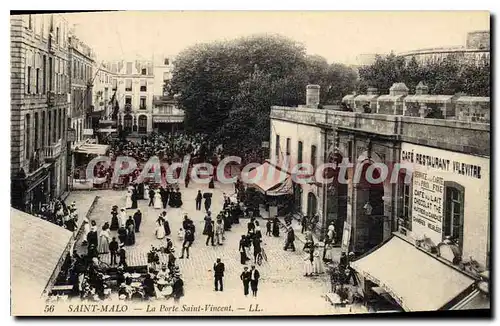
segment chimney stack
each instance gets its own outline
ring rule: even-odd
[[[320,86],[318,85],[307,85],[306,90],[306,106],[309,107],[313,108],[317,108],[320,102]]]

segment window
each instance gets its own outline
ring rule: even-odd
[[[112,89],[115,90],[117,89],[117,80],[118,79],[114,78],[112,80]]]
[[[31,153],[30,143],[31,139],[30,138],[30,133],[31,127],[30,114],[26,114],[25,117],[25,157],[28,161],[30,158],[30,151]]]
[[[32,15],[28,15],[28,29],[32,30],[33,26],[33,19]]]
[[[125,102],[126,106],[127,104],[131,105],[132,103],[132,97],[130,96],[126,96],[125,98]]]
[[[169,60],[170,59],[166,58],[164,60],[164,65],[169,65]]]
[[[27,84],[26,82],[27,89],[27,93],[30,94],[31,94],[31,73],[32,75],[31,69],[32,69],[29,65],[27,68]]]
[[[410,231],[412,230],[411,211],[411,181],[409,183],[405,183],[406,174],[407,174],[406,170],[400,170],[399,175],[400,195],[401,193],[400,202],[401,210],[399,211],[400,217],[402,220],[402,226]]]
[[[49,111],[48,114],[48,120],[47,137],[47,144],[50,145],[51,143],[52,138],[51,137],[52,134],[51,131],[53,129],[52,124],[52,111]]]
[[[146,92],[147,90],[147,81],[145,80],[141,80],[140,83],[140,91],[142,92]]]
[[[444,183],[445,191],[445,201],[443,225],[443,237],[449,236],[454,241],[462,248],[463,242],[463,221],[464,199],[464,187],[454,182],[448,181]]]
[[[146,68],[142,68],[141,71],[141,75],[146,75],[147,73],[147,69]]]
[[[291,138],[287,138],[286,141],[286,155],[290,155],[291,151]]]
[[[59,27],[57,27],[56,30],[56,41],[59,45],[60,41],[60,36]]]
[[[143,110],[147,109],[146,104],[146,97],[140,97],[140,109]]]
[[[303,145],[302,141],[299,141],[298,144],[298,153],[297,164],[299,164],[303,162]]]
[[[49,59],[49,69],[48,73],[49,77],[49,91],[53,91],[53,83],[52,85],[53,79],[52,73],[53,69],[53,60],[50,56]]]
[[[36,84],[35,88],[36,94],[39,94],[40,92],[39,86],[40,76],[40,69],[38,68],[36,68],[36,78],[35,76],[36,80]]]
[[[132,62],[127,62],[126,67],[126,74],[132,74]]]
[[[314,145],[312,145],[311,148],[311,164],[314,170],[316,168],[317,158],[317,147]]]
[[[130,91],[128,92],[132,91],[132,80],[130,79],[126,79],[126,82],[125,91]]]
[[[170,79],[170,75],[169,72],[164,72],[163,75],[163,79],[164,81],[168,81]]]
[[[42,61],[42,75],[43,81],[42,79],[43,94],[47,93],[46,92],[46,61],[46,57],[44,54]]]
[[[43,111],[42,114],[41,130],[42,136],[41,134],[41,139],[42,145],[41,143],[42,148],[46,146],[46,139],[45,134],[46,130],[45,125],[46,121],[45,116],[45,111]]]
[[[278,135],[276,135],[275,151],[275,155],[276,155],[278,161],[279,161],[280,155],[280,136]]]

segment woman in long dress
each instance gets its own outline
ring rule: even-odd
[[[156,190],[155,196],[154,199],[154,208],[157,209],[161,209],[162,207],[162,200],[161,195],[159,190]]]
[[[170,236],[171,232],[170,226],[168,220],[166,216],[163,216],[163,223],[165,234],[166,237]]]
[[[102,228],[99,237],[98,252],[101,254],[105,254],[109,253],[109,247],[110,237],[111,239],[108,223],[106,223]]]
[[[122,228],[122,227],[125,228],[125,226],[127,219],[127,215],[125,209],[126,208],[122,208],[119,217],[119,227]]]
[[[110,231],[114,231],[118,230],[119,226],[118,215],[117,207],[113,207],[111,213],[112,216],[111,221]]]
[[[144,187],[144,199],[148,201],[149,201],[149,189],[150,189],[148,184],[147,183]]]
[[[126,199],[125,208],[128,209],[132,207],[132,194],[130,190],[129,190],[126,195]]]
[[[155,231],[155,236],[156,234],[157,239],[163,239],[165,236],[165,229],[163,224],[163,218],[159,217],[157,220],[157,227]]]
[[[311,276],[313,273],[313,265],[311,260],[311,256],[308,252],[305,256],[304,254],[304,276]]]
[[[314,248],[313,257],[313,273],[316,274],[323,274],[324,272],[324,266],[322,260],[322,256],[320,252],[320,247],[319,245]]]

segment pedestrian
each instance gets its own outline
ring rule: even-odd
[[[124,268],[126,268],[128,266],[126,260],[126,251],[124,247],[125,244],[124,243],[120,243],[120,248],[118,253],[119,259],[120,257],[119,266],[121,266]]]
[[[255,298],[257,296],[258,286],[260,275],[259,271],[255,268],[255,265],[253,265],[252,264],[250,274],[251,272],[250,283],[251,288],[252,292],[252,294]]]
[[[246,246],[247,242],[245,236],[246,235],[242,235],[239,244],[240,260],[241,264],[245,265],[248,258],[246,252]]]
[[[138,209],[135,214],[134,212],[133,218],[135,223],[135,232],[138,233],[140,232],[140,227],[142,219],[142,214],[140,210]]]
[[[302,234],[307,231],[307,225],[308,217],[307,215],[303,215],[301,220],[301,224],[302,228],[301,231]]]
[[[150,188],[152,189],[149,189],[149,202],[148,207],[154,206],[155,193],[154,189]]]
[[[254,231],[255,237],[259,238],[260,240],[262,237],[262,235],[260,225],[258,221],[253,222],[255,223],[255,227]]]
[[[116,265],[117,263],[117,253],[119,248],[118,243],[116,240],[116,237],[113,237],[112,240],[109,245],[110,257],[110,264],[112,265]]]
[[[280,222],[278,218],[279,217],[274,217],[273,221],[272,230],[272,234],[274,237],[278,237],[280,236],[279,232],[279,228]]]
[[[254,237],[252,242],[254,250],[254,262],[257,262],[257,257],[262,251],[261,244],[262,240],[258,237]]]
[[[179,258],[179,259],[183,259],[184,257],[184,252],[186,252],[188,260],[189,258],[189,249],[192,244],[194,240],[194,235],[190,227],[188,227],[185,231],[184,241],[183,243],[181,255]]]
[[[251,272],[248,271],[248,267],[246,265],[244,268],[244,271],[241,273],[240,278],[242,281],[243,282],[244,294],[246,297],[249,293],[249,286],[251,278]]]
[[[211,241],[211,245],[214,246],[215,246],[214,241],[214,233],[215,225],[213,221],[211,221],[206,231],[207,233],[206,246],[210,245],[209,244],[209,241]]]
[[[223,280],[225,268],[224,263],[222,263],[220,258],[217,258],[216,263],[214,263],[214,268],[213,266],[214,274],[214,281],[215,291],[223,291]]]
[[[202,234],[205,235],[209,234],[208,233],[208,230],[210,227],[212,221],[211,217],[211,213],[209,210],[204,218],[204,223],[205,221],[204,228]]]
[[[223,242],[224,227],[222,221],[222,220],[217,220],[217,224],[215,226],[215,238],[218,246],[223,244]]]
[[[272,223],[270,219],[268,219],[266,225],[266,236],[271,236],[272,234]]]
[[[293,252],[294,250],[295,252],[295,244],[294,246],[295,237],[293,228],[290,225],[288,229],[286,243],[284,248],[285,252],[290,246]]]
[[[198,191],[195,201],[196,199],[196,210],[201,210],[202,198],[201,190],[198,190]]]
[[[250,233],[254,231],[255,229],[255,225],[254,221],[255,219],[253,216],[248,223],[247,225],[248,231],[248,233]]]

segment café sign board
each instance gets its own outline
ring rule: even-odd
[[[436,245],[443,241],[443,220],[445,216],[446,205],[445,200],[446,187],[452,183],[461,185],[465,190],[465,198],[473,198],[474,203],[466,200],[464,214],[468,215],[468,209],[472,214],[473,206],[477,206],[476,211],[489,205],[481,201],[483,196],[478,193],[478,189],[482,187],[488,188],[489,180],[487,159],[475,156],[423,146],[407,143],[402,143],[401,152],[401,163],[407,163],[412,170],[411,193],[411,224],[413,237],[417,239],[429,238]]]

